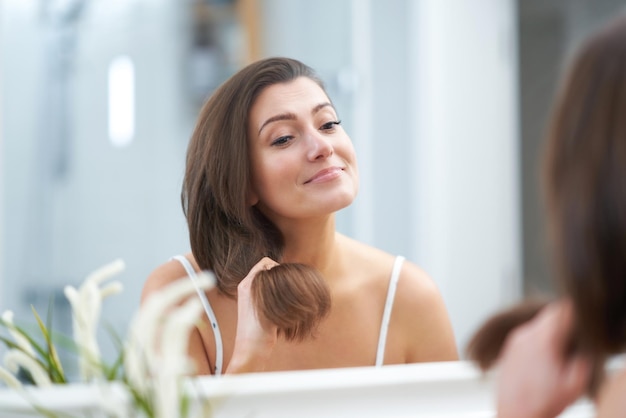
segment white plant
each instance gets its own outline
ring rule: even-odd
[[[8,387],[17,390],[22,390],[23,386],[22,385],[19,381],[14,375],[13,373],[2,367],[0,367],[0,380],[4,382]]]
[[[36,357],[35,351],[28,339],[23,336],[17,329],[14,323],[14,314],[11,310],[7,310],[2,314],[2,318],[9,332],[13,338],[18,347],[24,352],[34,358]]]
[[[154,293],[147,299],[131,323],[125,354],[125,371],[131,386],[143,397],[153,400],[153,413],[156,418],[180,417],[180,404],[182,396],[180,388],[182,378],[194,372],[194,366],[187,355],[189,336],[202,310],[202,306],[198,298],[187,298],[196,291],[192,280],[178,280]],[[197,284],[200,289],[208,289],[215,285],[214,277],[208,273],[201,273],[198,277]]]
[[[4,355],[4,364],[10,372],[17,374],[20,368],[21,368],[29,372],[36,385],[42,387],[49,387],[52,383],[46,371],[34,358],[22,351],[15,349],[11,349]]]
[[[81,378],[84,382],[102,378],[102,362],[97,337],[97,330],[101,312],[102,302],[104,298],[121,292],[123,288],[121,283],[117,281],[113,282],[102,288],[100,286],[104,281],[124,270],[125,266],[124,261],[119,259],[100,268],[89,275],[78,289],[71,286],[66,286],[64,292],[72,308],[73,327],[74,339],[78,346],[79,352],[79,369]]]
[[[124,261],[116,260],[90,274],[78,288],[66,285],[64,292],[72,308],[73,336],[77,349],[81,382],[94,382],[101,390],[101,408],[110,417],[127,417],[130,410],[137,414],[141,410],[145,416],[156,418],[181,418],[181,402],[185,395],[182,389],[183,379],[194,373],[194,365],[188,355],[189,336],[203,311],[199,298],[190,297],[197,289],[190,279],[178,280],[152,294],[139,309],[131,322],[123,349],[124,380],[115,384],[104,384],[104,367],[97,339],[97,332],[104,298],[122,292],[122,283],[115,281],[105,284],[104,282],[124,269]],[[47,387],[54,383],[67,382],[50,333],[33,307],[36,317],[46,342],[47,351],[41,346],[25,331],[14,324],[12,312],[6,311],[1,318],[1,323],[9,332],[14,341],[2,339],[10,347],[4,358],[5,368],[0,367],[0,380],[30,399],[25,386],[15,377],[20,369],[27,370],[36,386]],[[196,283],[199,289],[208,290],[216,284],[212,273],[199,273]],[[39,411],[45,410],[33,402],[33,406]]]
[[[19,329],[14,322],[14,313],[8,309],[1,315],[2,323],[9,332],[14,342],[13,347],[6,352],[3,358],[3,362],[6,368],[0,368],[0,380],[4,381],[9,387],[16,388],[21,388],[23,387],[19,380],[15,377],[21,369],[27,372],[35,384],[42,387],[51,386],[52,382],[48,372],[38,356],[33,346],[27,337],[23,330]],[[58,362],[58,357],[55,350],[51,349],[49,354],[53,361]]]

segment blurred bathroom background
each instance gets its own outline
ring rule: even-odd
[[[203,100],[227,77],[246,63],[267,56],[282,55],[300,59],[319,71],[357,150],[362,185],[356,202],[337,216],[340,231],[395,254],[402,254],[424,268],[438,284],[448,307],[461,350],[477,325],[493,311],[533,292],[551,292],[539,179],[542,136],[562,63],[586,33],[624,9],[624,0],[22,0],[2,0],[0,10],[0,310],[11,309],[21,322],[32,322],[31,304],[44,316],[51,305],[54,309],[53,327],[70,335],[71,323],[62,287],[79,284],[90,271],[121,257],[127,269],[117,277],[125,286],[123,293],[105,300],[102,319],[122,336],[138,304],[143,282],[152,269],[174,255],[190,250],[180,199],[186,146]],[[115,351],[103,335],[106,356]]]

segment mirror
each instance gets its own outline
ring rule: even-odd
[[[62,0],[50,1],[20,0],[0,3],[1,78],[0,231],[0,307],[16,311],[16,317],[30,318],[30,303],[44,313],[52,295],[57,306],[57,330],[70,333],[62,290],[66,284],[78,284],[91,270],[120,257],[128,266],[120,278],[126,290],[104,309],[104,318],[122,334],[137,305],[143,281],[154,267],[189,248],[179,197],[187,142],[203,99],[226,77],[244,63],[263,56],[282,55],[298,58],[319,71],[355,145],[360,164],[361,190],[356,202],[338,215],[339,230],[394,254],[402,254],[425,268],[438,283],[448,306],[461,349],[474,328],[492,311],[522,296],[524,288],[544,288],[547,275],[536,173],[541,132],[563,55],[588,29],[620,8],[615,1],[564,2],[484,0],[480,5],[470,2],[408,1],[262,0]]]

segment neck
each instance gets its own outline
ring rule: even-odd
[[[330,277],[337,264],[339,253],[339,249],[337,243],[337,233],[335,229],[335,220],[333,215],[322,220],[281,228],[285,241],[285,245],[283,259],[286,262],[296,262],[306,264],[314,267],[321,272],[324,277]]]

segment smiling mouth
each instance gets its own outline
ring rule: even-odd
[[[311,178],[304,182],[304,184],[317,183],[333,180],[339,176],[344,170],[344,168],[338,167],[332,167],[320,171]]]

